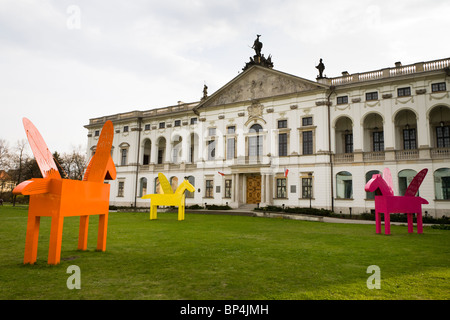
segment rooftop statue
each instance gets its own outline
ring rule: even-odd
[[[325,67],[322,61],[322,58],[321,58],[318,65],[315,67],[318,69],[319,73],[318,79],[324,78],[323,77],[323,72],[325,68]]]

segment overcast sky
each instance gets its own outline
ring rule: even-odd
[[[145,110],[173,105],[179,101],[194,102],[201,98],[204,83],[208,86],[209,96],[236,76],[254,53],[251,47],[257,34],[261,34],[262,52],[266,57],[271,53],[274,69],[315,81],[317,74],[315,67],[322,57],[326,68],[324,74],[330,77],[339,76],[343,70],[352,73],[368,71],[394,66],[396,60],[406,64],[450,57],[449,23],[450,1],[446,0],[342,0],[318,0],[314,1],[292,0],[185,0],[146,1],[142,0],[115,1],[107,0],[0,0],[0,139],[7,139],[11,148],[20,139],[26,139],[21,120],[25,116],[35,124],[52,152],[70,152],[74,147],[87,144],[87,131],[83,126],[88,124],[90,118],[136,110]]]

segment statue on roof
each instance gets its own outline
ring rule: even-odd
[[[322,61],[322,58],[320,58],[319,64],[315,67],[317,68],[319,72],[319,76],[316,78],[321,79],[323,78],[323,72],[325,68],[325,67]]]
[[[259,37],[262,35],[257,35],[257,38],[255,40],[252,48],[255,50],[256,56],[261,56],[261,50],[263,46],[262,42],[260,42]]]
[[[264,54],[261,54],[261,52],[263,45],[261,41],[259,39],[261,35],[257,35],[257,37],[254,42],[253,46],[251,48],[255,50],[255,55],[252,57],[250,57],[249,62],[247,62],[245,66],[242,70],[244,71],[254,65],[258,65],[269,68],[273,68],[272,56],[270,54],[268,58],[265,58]]]

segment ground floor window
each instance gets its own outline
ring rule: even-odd
[[[227,198],[231,198],[232,190],[232,180],[230,179],[226,179],[225,182],[225,193],[224,197]]]
[[[278,178],[280,179],[276,179],[277,185],[277,198],[285,198],[287,197],[286,188],[286,178]]]
[[[352,199],[353,195],[352,194],[352,174],[346,171],[341,171],[343,172],[339,172],[336,176],[336,195],[337,199]]]
[[[434,172],[435,190],[435,196],[437,200],[450,200],[450,168],[443,168],[439,169]]]
[[[119,197],[123,197],[124,195],[124,181],[119,181],[118,184],[118,192],[117,196]]]
[[[214,197],[213,193],[213,189],[214,185],[213,180],[206,180],[205,191],[205,198],[212,198]]]
[[[302,178],[302,198],[304,198],[308,199],[312,198],[312,178],[308,178]]]
[[[193,176],[189,176],[187,179],[189,183],[195,187],[195,178]],[[186,193],[186,198],[194,198],[194,192],[191,192],[187,190],[185,191]]]

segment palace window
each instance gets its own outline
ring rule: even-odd
[[[236,158],[235,157],[235,139],[234,137],[232,138],[228,138],[227,141],[227,153],[226,157],[228,160]]]
[[[190,175],[187,179],[190,184],[195,187],[195,177],[191,176]],[[187,190],[185,192],[186,198],[194,198],[194,192],[191,192]]]
[[[165,128],[165,122],[160,122],[159,125],[160,130],[161,129]]]
[[[207,141],[208,161],[209,160],[214,160],[215,158],[215,140],[211,140]]]
[[[197,118],[195,117],[196,118],[191,118],[190,121],[191,126],[192,125],[197,123]]]
[[[205,198],[212,198],[214,197],[213,194],[214,185],[213,180],[206,180],[205,191]]]
[[[256,136],[250,136],[248,140],[248,148],[249,146],[248,155],[251,156],[262,156],[263,152],[263,136],[258,134],[262,131],[262,126],[258,124],[254,124],[250,129],[250,133],[252,133],[256,132],[257,134]]]
[[[410,87],[405,87],[403,88],[399,88],[397,89],[397,93],[398,97],[409,96],[411,95],[411,91]]]
[[[403,132],[403,138],[404,150],[407,150],[416,149],[416,130],[415,128],[411,128],[409,129],[404,129]]]
[[[449,148],[450,146],[450,126],[438,126],[436,128],[437,148]]]
[[[158,164],[162,164],[164,159],[164,149],[158,149],[158,157],[157,162]]]
[[[147,179],[144,177],[140,179],[140,197],[141,197],[147,194]]]
[[[123,132],[128,132],[129,130],[129,126],[124,126],[123,128]]]
[[[232,180],[230,179],[226,179],[225,182],[225,191],[224,198],[231,198],[232,190]]]
[[[99,136],[100,132],[99,130],[95,130],[94,136],[96,137]]]
[[[313,124],[313,118],[311,117],[303,117],[302,120],[302,126],[309,126]]]
[[[302,178],[302,198],[311,199],[312,197],[312,178],[308,178],[310,177],[306,178]]]
[[[287,133],[282,133],[278,135],[279,153],[278,155],[281,156],[287,156],[288,153],[287,148]]]
[[[384,138],[383,131],[375,131],[377,132],[373,132],[373,151],[375,152],[380,151],[384,151]]]
[[[208,135],[211,136],[216,136],[216,128],[208,128]]]
[[[351,133],[345,133],[344,135],[345,149],[345,153],[353,153],[353,134]]]
[[[127,165],[127,157],[128,149],[124,148],[122,149],[121,150],[121,165]]]
[[[339,199],[352,199],[352,174],[346,171],[343,171],[336,174],[336,198]]]
[[[178,127],[181,126],[181,120],[175,120],[174,123],[174,127]]]
[[[303,154],[306,155],[313,154],[313,131],[305,131],[302,133],[303,141],[302,140],[303,147]]]
[[[227,134],[234,134],[235,132],[236,127],[234,126],[230,126],[228,127],[227,128]]]
[[[145,130],[147,131],[150,130],[150,124],[145,124],[144,129]]]
[[[117,196],[119,197],[123,197],[124,195],[124,181],[119,181],[118,184],[118,192]]]
[[[433,83],[431,86],[432,92],[437,92],[446,91],[446,83],[444,82],[440,82],[442,83]]]
[[[439,168],[441,169],[437,169],[434,173],[435,191],[435,196],[436,200],[450,200],[450,168]]]
[[[378,92],[370,92],[366,93],[366,101],[369,101],[378,100]]]
[[[277,180],[276,178],[277,186],[277,198],[285,198],[287,197],[286,186],[286,178],[278,178]]]
[[[278,120],[278,128],[287,128],[287,120]]]
[[[338,106],[340,104],[347,104],[348,102],[348,96],[341,96],[337,97],[337,102]]]

